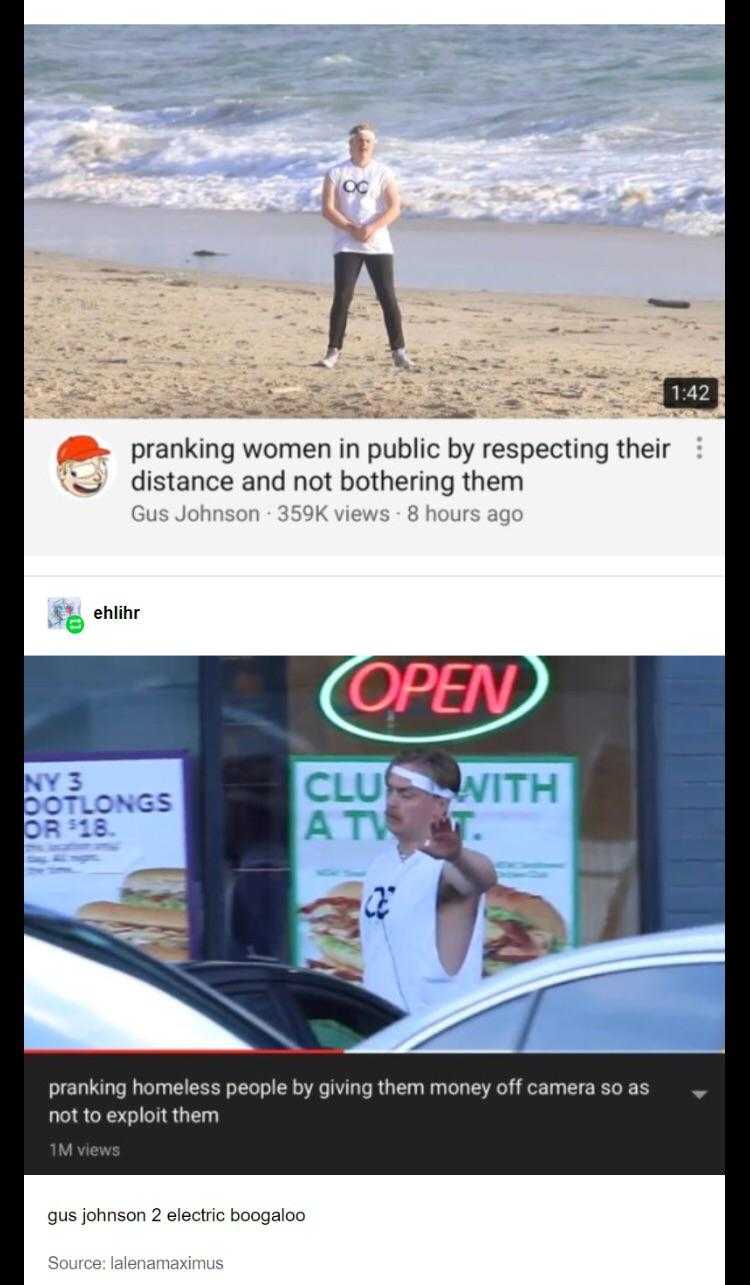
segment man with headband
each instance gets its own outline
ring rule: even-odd
[[[360,915],[360,931],[364,962],[363,986],[409,1012],[419,1012],[468,992],[479,983],[482,973],[484,914],[484,893],[497,882],[493,863],[485,856],[464,846],[460,829],[449,817],[449,806],[460,790],[461,774],[457,762],[443,750],[415,751],[399,754],[386,769],[386,825],[396,840],[373,861],[365,878]]]
[[[395,177],[389,168],[374,159],[376,140],[374,129],[369,123],[361,122],[352,127],[349,134],[349,159],[333,167],[325,177],[322,194],[322,215],[334,227],[334,296],[329,325],[329,344],[326,356],[317,364],[333,370],[341,354],[349,309],[358,277],[364,264],[370,277],[382,310],[393,361],[397,369],[412,370],[413,364],[406,351],[401,316],[394,285],[394,250],[388,227],[400,216],[401,204]]]

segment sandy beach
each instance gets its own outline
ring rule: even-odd
[[[395,371],[387,349],[380,311],[369,284],[363,277],[355,296],[344,353],[334,372],[314,366],[326,347],[329,289],[182,270],[143,268],[31,251],[26,253],[25,410],[27,418],[301,418],[648,417],[668,414],[662,404],[662,381],[666,375],[723,375],[722,304],[700,300],[685,310],[658,309],[639,299],[407,289],[400,292],[408,345],[418,365],[414,372]]]
[[[450,418],[662,416],[665,377],[722,377],[724,270],[723,29],[715,26],[465,24],[439,25],[368,25],[311,25],[31,26],[25,32],[24,222],[27,257],[27,414],[32,417],[197,417]],[[397,290],[415,371],[397,372],[388,353],[380,312],[365,272],[358,286],[342,359],[332,373],[315,365],[326,352],[335,234],[321,215],[322,181],[348,154],[350,124],[373,113],[377,137],[375,160],[390,168],[398,184],[402,214],[391,228]],[[650,307],[648,299],[686,301],[683,310]]]

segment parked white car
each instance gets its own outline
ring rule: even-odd
[[[628,1052],[716,1052],[724,1049],[724,926],[719,925],[640,936],[565,951],[536,962],[515,965],[481,984],[476,990],[449,1005],[404,1018],[357,1045],[351,1052],[418,1051]]]

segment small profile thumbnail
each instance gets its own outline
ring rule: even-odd
[[[70,616],[80,616],[81,610],[81,602],[80,598],[64,597],[48,598],[48,629],[64,629]]]

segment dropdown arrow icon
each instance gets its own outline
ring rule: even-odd
[[[708,1090],[691,1090],[693,1096],[700,1100],[704,1098],[707,1094]]]

